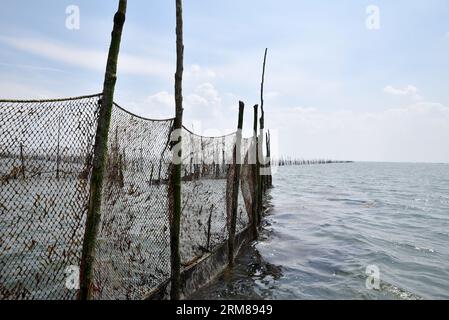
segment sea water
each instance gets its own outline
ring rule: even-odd
[[[269,193],[266,200],[267,212],[259,240],[248,245],[238,258],[236,267],[198,292],[193,298],[232,299],[449,299],[449,164],[363,163],[335,164],[279,167],[274,177],[274,187]]]

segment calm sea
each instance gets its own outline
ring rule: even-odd
[[[226,273],[196,294],[193,298],[218,299],[449,299],[449,164],[354,163],[288,167],[280,167],[274,177],[274,188],[267,197],[268,210],[260,240],[247,247],[239,257],[235,269]],[[374,271],[374,278],[368,278],[367,271]]]

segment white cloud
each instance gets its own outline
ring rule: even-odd
[[[51,60],[65,63],[71,66],[77,66],[96,71],[104,71],[107,57],[107,50],[98,50],[86,49],[42,38],[17,38],[2,36],[0,34],[0,42],[14,49],[50,59]],[[171,62],[146,56],[145,57],[129,54],[122,49],[119,59],[119,71],[127,74],[157,76],[171,79],[175,70],[175,64]],[[218,76],[215,71],[209,68],[205,68],[197,64],[193,64],[185,68],[184,75],[186,80],[198,83],[214,79]],[[56,71],[63,71],[59,69],[46,67],[45,70]],[[42,67],[24,66],[17,65],[17,67],[26,67],[40,69]]]
[[[203,83],[198,86],[195,91],[197,95],[204,97],[204,98],[211,106],[215,106],[216,107],[221,105],[221,98],[218,92],[214,86],[210,83]]]
[[[34,65],[14,64],[4,63],[0,62],[0,66],[8,67],[13,68],[23,69],[28,70],[43,71],[56,72],[65,72],[61,69],[54,68],[39,66]]]
[[[400,96],[407,96],[412,97],[412,98],[417,100],[421,99],[421,97],[418,93],[418,89],[414,86],[412,85],[408,85],[403,88],[396,88],[390,85],[388,85],[382,90],[386,93],[391,95]]]
[[[147,98],[147,102],[157,106],[166,107],[174,107],[174,95],[169,93],[165,91],[163,91],[152,95]]]
[[[165,91],[162,91],[148,97],[145,102],[145,110],[142,106],[138,113],[144,113],[150,118],[169,118],[173,117],[175,108],[175,100],[174,95],[169,93]]]
[[[223,113],[223,100],[220,95],[220,94],[212,84],[207,82],[197,85],[193,92],[185,92],[184,99],[185,118],[190,121],[199,122],[203,122],[209,126],[210,126],[217,121],[223,121],[220,115]],[[148,97],[145,102],[145,108],[142,106],[141,110],[151,110],[151,117],[154,117],[155,113],[158,117],[170,117],[174,115],[175,101],[174,94],[162,91]]]
[[[204,68],[196,64],[194,64],[188,67],[187,67],[185,71],[184,70],[184,75],[186,79],[190,79],[199,81],[204,80],[213,79],[216,77],[216,73],[211,69],[207,68]]]
[[[345,111],[325,112],[312,108],[293,108],[271,114],[269,118],[269,128],[278,129],[280,133],[279,149],[281,154],[310,158],[323,158],[357,160],[384,161],[449,162],[449,107],[437,103],[419,102],[404,108],[394,108],[376,112],[359,113],[352,111]]]
[[[60,43],[45,39],[29,38],[15,38],[0,36],[0,42],[11,47],[21,51],[26,52],[70,65],[84,68],[96,71],[104,71],[107,57],[107,50],[97,50],[85,49]],[[137,75],[156,76],[166,78],[171,77],[174,72],[174,65],[170,63],[148,57],[141,57],[124,52],[120,54],[118,67],[120,72]]]

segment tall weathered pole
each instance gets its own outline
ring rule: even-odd
[[[95,258],[95,246],[101,215],[101,200],[108,144],[108,134],[110,125],[116,80],[117,80],[117,65],[120,48],[121,38],[126,16],[127,0],[120,0],[118,10],[114,17],[114,23],[109,50],[99,115],[95,142],[92,175],[90,182],[90,194],[89,198],[87,219],[82,252],[80,271],[80,289],[78,298],[82,300],[92,299],[93,287],[93,266]]]
[[[259,204],[262,208],[262,192],[266,190],[266,179],[267,177],[265,172],[267,163],[266,159],[263,155],[264,135],[265,120],[264,103],[264,88],[265,72],[267,56],[268,49],[266,47],[264,55],[262,75],[260,95],[261,105],[260,129],[258,145],[259,146],[258,151],[258,159],[262,162],[261,166],[263,167],[263,173],[260,177],[260,184],[261,190],[259,197]]]
[[[181,206],[181,192],[182,164],[180,160],[182,159],[182,139],[181,134],[183,119],[183,99],[182,92],[183,70],[184,51],[183,38],[183,25],[182,0],[176,0],[176,46],[177,58],[175,80],[175,103],[176,113],[174,123],[174,129],[176,132],[177,141],[172,141],[178,146],[173,154],[172,175],[171,181],[173,190],[172,195],[173,212],[170,227],[171,267],[171,289],[170,296],[172,300],[180,300],[180,279],[181,261],[179,248],[180,240]]]
[[[258,237],[258,232],[259,216],[258,209],[259,211],[258,200],[259,188],[258,184],[259,178],[257,154],[258,152],[258,145],[257,141],[258,139],[257,135],[258,121],[258,105],[254,105],[254,114],[253,137],[253,147],[251,151],[253,154],[254,159],[253,160],[254,164],[251,164],[253,168],[252,172],[252,176],[253,184],[254,188],[252,198],[252,222],[253,237],[256,238]]]
[[[232,194],[232,203],[231,220],[229,232],[228,247],[228,262],[230,266],[234,266],[235,246],[235,242],[236,224],[238,205],[239,184],[240,182],[242,157],[241,154],[242,132],[244,111],[244,103],[240,101],[239,104],[239,110],[237,131],[236,136],[236,140],[233,157],[234,172]]]

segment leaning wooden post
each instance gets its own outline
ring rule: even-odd
[[[253,237],[256,239],[258,236],[258,226],[259,222],[258,215],[258,176],[259,178],[258,171],[258,167],[257,154],[258,150],[257,141],[258,113],[258,105],[254,105],[254,114],[253,137],[253,146],[251,151],[253,160],[254,163],[251,164],[253,168],[252,172],[252,176],[253,184],[254,188],[252,198],[252,221]]]
[[[238,127],[237,126],[236,140],[233,157],[234,172],[232,192],[232,198],[231,221],[229,230],[228,249],[228,262],[230,266],[234,266],[235,248],[235,241],[236,225],[238,205],[239,184],[240,180],[241,172],[241,164],[242,160],[241,151],[242,133],[244,110],[244,103],[240,101],[239,104]]]
[[[114,96],[115,86],[117,78],[117,64],[123,27],[125,23],[127,0],[120,0],[118,10],[114,18],[114,24],[107,62],[102,98],[100,108],[95,141],[92,175],[90,182],[90,192],[86,225],[83,244],[80,271],[80,289],[78,298],[82,300],[92,299],[93,289],[93,266],[95,258],[95,246],[100,220],[102,191],[108,143],[108,135],[110,124]]]
[[[172,300],[180,300],[180,274],[181,270],[180,243],[181,203],[181,198],[182,160],[182,139],[181,134],[183,119],[183,102],[182,89],[184,52],[183,35],[182,0],[176,0],[176,38],[177,64],[175,78],[175,102],[176,114],[174,122],[174,126],[175,134],[172,138],[173,147],[178,146],[171,149],[177,151],[173,153],[172,176],[171,181],[173,190],[172,195],[172,214],[170,226],[171,269],[171,287],[170,296]]]

